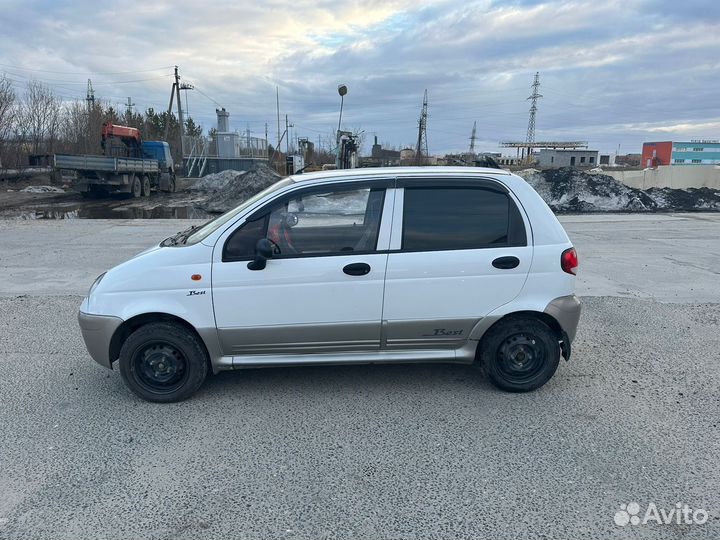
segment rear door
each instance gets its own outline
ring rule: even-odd
[[[389,221],[392,216],[392,193],[386,193],[386,182],[327,185],[296,191],[258,211],[247,221],[220,239],[215,250],[213,270],[213,299],[217,328],[224,355],[238,356],[237,363],[242,363],[242,355],[318,353],[341,351],[379,350],[383,288],[389,241]],[[276,247],[276,253],[263,270],[249,270],[248,263],[253,257],[256,240],[268,237]]]
[[[464,343],[477,322],[492,311],[515,298],[523,288],[532,260],[533,250],[525,219],[514,198],[502,184],[494,181],[461,180],[399,179],[395,207],[394,222],[387,268],[383,317],[383,342],[388,349],[437,348],[456,348]]]

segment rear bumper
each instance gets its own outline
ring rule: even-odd
[[[545,313],[553,317],[559,324],[564,332],[567,336],[569,342],[573,341],[575,337],[580,317],[582,304],[576,295],[569,295],[567,296],[559,297],[551,301],[544,310]]]
[[[124,321],[120,318],[111,316],[93,315],[80,311],[78,314],[78,321],[86,347],[91,357],[102,366],[112,369],[112,363],[109,357],[110,342],[113,335],[117,329]]]

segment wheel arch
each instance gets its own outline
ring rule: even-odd
[[[567,360],[570,356],[570,340],[557,319],[548,313],[534,310],[524,310],[514,312],[498,317],[489,317],[481,320],[472,331],[473,338],[478,340],[478,345],[476,351],[476,355],[479,353],[480,347],[483,340],[490,330],[501,324],[505,324],[510,321],[522,318],[533,318],[541,321],[548,325],[555,334],[560,344],[563,357]],[[489,321],[486,319],[493,319]]]
[[[150,323],[159,322],[171,322],[182,326],[198,338],[204,350],[208,367],[212,369],[212,364],[208,346],[206,342],[194,326],[184,319],[176,315],[160,312],[152,312],[139,314],[130,318],[122,323],[116,330],[111,338],[109,346],[109,357],[111,366],[114,361],[118,359],[121,347],[125,340],[136,330],[141,327]]]

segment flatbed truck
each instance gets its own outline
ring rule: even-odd
[[[135,198],[143,196],[149,196],[152,190],[171,192],[176,191],[176,178],[173,161],[168,143],[161,141],[141,141],[139,131],[134,128],[104,124],[102,146],[106,156],[57,154],[53,155],[53,167],[57,172],[69,171],[75,174],[73,188],[81,193],[84,197],[101,196],[118,193],[128,194]]]

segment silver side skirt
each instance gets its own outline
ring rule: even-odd
[[[470,363],[474,361],[477,342],[470,339],[463,347],[456,349],[385,350],[379,351],[353,352],[334,352],[303,354],[270,354],[231,356],[224,356],[215,361],[215,369],[222,370],[263,367],[295,366],[304,365],[341,365],[387,363]]]

